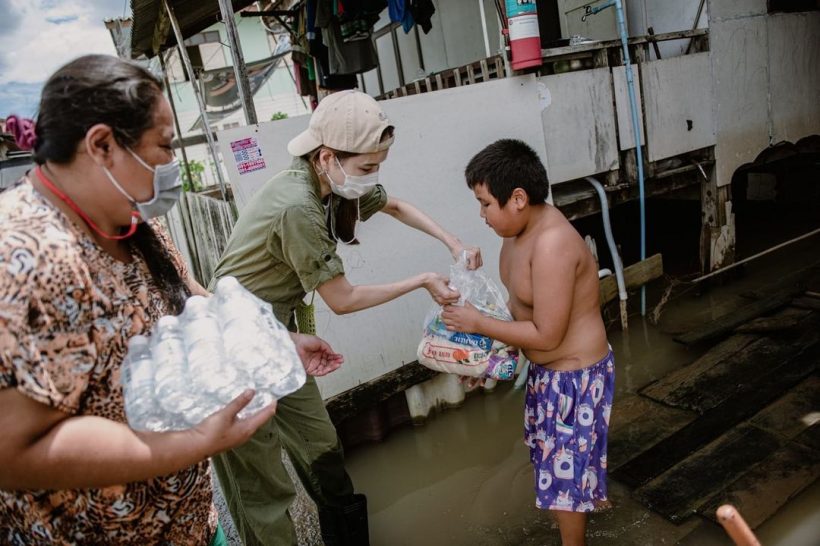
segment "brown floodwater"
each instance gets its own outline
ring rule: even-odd
[[[423,426],[409,426],[393,432],[383,442],[356,448],[347,455],[348,467],[358,490],[368,495],[372,544],[379,545],[548,545],[561,543],[549,513],[534,508],[533,478],[528,452],[522,440],[523,394],[505,383],[491,392],[473,394],[458,408],[449,409],[430,417]],[[616,356],[616,397],[635,392],[646,384],[690,363],[701,354],[672,341],[673,334],[718,317],[749,301],[745,293],[764,289],[774,281],[781,281],[820,260],[820,240],[813,238],[750,264],[742,277],[703,292],[676,290],[656,326],[639,316],[632,316],[628,337],[616,327],[610,328],[610,340]],[[609,486],[614,508],[591,516],[587,534],[589,544],[643,545],[682,544],[702,546],[732,544],[717,525],[696,515],[676,526],[631,498],[629,489],[610,479]],[[816,481],[788,503],[756,531],[766,546],[820,545],[820,482]],[[649,301],[657,300],[658,294],[652,293]],[[661,292],[665,286],[657,286],[653,292]]]

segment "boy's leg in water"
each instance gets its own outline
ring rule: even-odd
[[[562,546],[584,546],[585,542],[585,532],[587,517],[587,513],[553,510],[552,512],[558,523],[562,540]]]

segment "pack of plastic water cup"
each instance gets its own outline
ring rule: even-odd
[[[244,417],[299,389],[306,381],[305,371],[288,331],[275,317],[270,306],[242,287],[234,277],[225,277],[218,282],[213,297],[193,296],[186,301],[183,313],[178,316],[165,316],[156,322],[149,337],[137,336],[130,339],[122,374],[126,414],[130,426],[137,430],[165,431],[185,429],[196,425],[249,388],[256,391],[253,401],[238,415]]]

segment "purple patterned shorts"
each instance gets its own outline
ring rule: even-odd
[[[524,439],[529,448],[535,476],[536,506],[542,509],[585,512],[595,510],[595,501],[607,500],[606,468],[607,464],[607,435],[614,390],[614,357],[611,350],[603,360],[586,368],[569,371],[555,371],[536,364],[529,365],[525,406]]]

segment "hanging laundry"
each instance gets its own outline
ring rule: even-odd
[[[341,10],[345,17],[359,15],[372,18],[371,10],[382,10],[386,5],[386,0],[316,0],[315,24],[317,36],[321,28],[322,43],[326,46],[328,63],[321,63],[322,71],[327,75],[346,75],[366,72],[376,67],[378,63],[378,59],[371,34],[372,22],[367,28],[367,36],[361,39],[351,40],[345,40],[342,31],[342,23],[337,16],[337,10]],[[311,52],[321,61],[322,57],[312,51],[321,49],[311,41]]]
[[[415,23],[410,8],[410,0],[388,0],[388,11],[391,22],[400,22],[405,33],[409,33]]]
[[[431,19],[436,10],[432,0],[410,0],[410,11],[415,22],[421,27],[426,35],[432,28],[432,24]]]
[[[341,25],[338,21],[332,20],[328,27],[323,30],[323,38],[328,50],[329,64],[329,74],[354,74],[366,72],[378,66],[378,58],[372,38],[368,37],[366,40],[345,41],[342,36]]]

